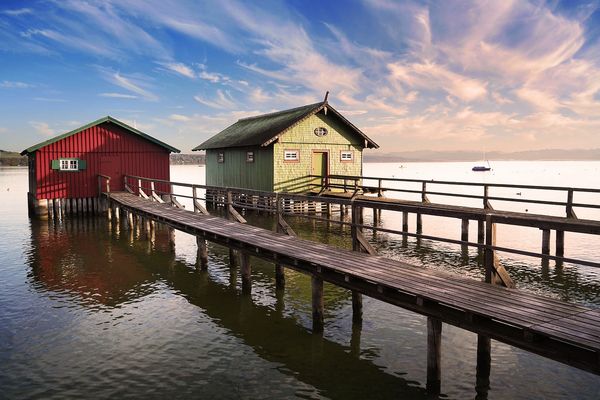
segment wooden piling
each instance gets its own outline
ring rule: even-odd
[[[203,237],[196,236],[197,248],[197,253],[196,266],[204,271],[208,269],[208,259],[207,244]]]
[[[462,219],[461,228],[461,241],[468,241],[469,227],[469,220],[467,219]]]
[[[242,294],[250,294],[252,289],[251,278],[251,269],[250,258],[249,254],[244,252],[240,252],[240,261],[242,280]]]
[[[408,232],[408,213],[407,211],[403,211],[402,214],[402,231],[404,232]]]
[[[316,275],[312,275],[312,317],[313,333],[322,333],[324,326],[324,312],[323,289],[323,282],[322,278]]]
[[[422,232],[422,224],[423,226],[422,219],[422,215],[421,213],[417,213],[416,216],[416,232],[417,234],[421,234]]]
[[[561,257],[565,256],[564,255],[564,250],[565,232],[557,229],[556,234],[556,256]]]
[[[483,220],[478,220],[478,234],[477,239],[479,244],[483,244],[485,241],[485,221]]]
[[[276,290],[283,290],[285,287],[285,278],[284,267],[280,264],[275,264],[275,274],[276,286]]]
[[[427,317],[427,373],[426,388],[429,393],[435,395],[440,394],[441,382],[441,341],[442,323],[440,319],[433,317]]]
[[[489,337],[482,335],[477,335],[477,354],[476,377],[476,389],[477,397],[475,398],[487,399],[487,395],[489,390],[490,384],[491,360],[491,340]]]
[[[356,291],[352,291],[352,301],[353,319],[353,323],[356,324],[362,324],[363,308],[362,294]]]
[[[542,229],[542,254],[547,255],[551,254],[550,253],[550,230],[548,229]]]

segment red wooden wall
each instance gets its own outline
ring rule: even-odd
[[[111,181],[111,191],[124,190],[123,174],[126,174],[165,180],[169,180],[169,150],[133,134],[114,124],[104,123],[89,128],[71,136],[46,146],[35,152],[35,198],[40,199],[75,198],[97,197],[98,193],[98,174],[106,174],[112,165],[115,175]],[[52,170],[51,161],[61,158],[77,158],[86,161],[87,166],[85,170],[72,172],[66,171]],[[168,191],[168,185],[156,185],[157,190]]]

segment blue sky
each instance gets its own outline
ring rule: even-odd
[[[330,103],[381,145],[380,153],[416,150],[498,150],[511,151],[552,148],[600,148],[600,13],[598,1],[402,1],[380,0],[254,2],[134,0],[62,1],[0,2],[0,149],[19,150],[109,114],[186,152],[241,117],[318,102],[330,90]]]

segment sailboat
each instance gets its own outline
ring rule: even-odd
[[[472,171],[480,172],[481,171],[490,171],[491,169],[491,167],[488,160],[487,159],[484,151],[484,156],[483,158],[487,164],[488,165],[477,165],[472,167]]]

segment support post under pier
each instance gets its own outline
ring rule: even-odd
[[[324,312],[323,289],[323,280],[318,276],[312,274],[312,311],[313,333],[322,333],[324,326]]]
[[[436,395],[440,393],[441,385],[441,341],[442,323],[440,319],[432,317],[427,317],[427,377],[426,388],[429,393],[433,395]]]

